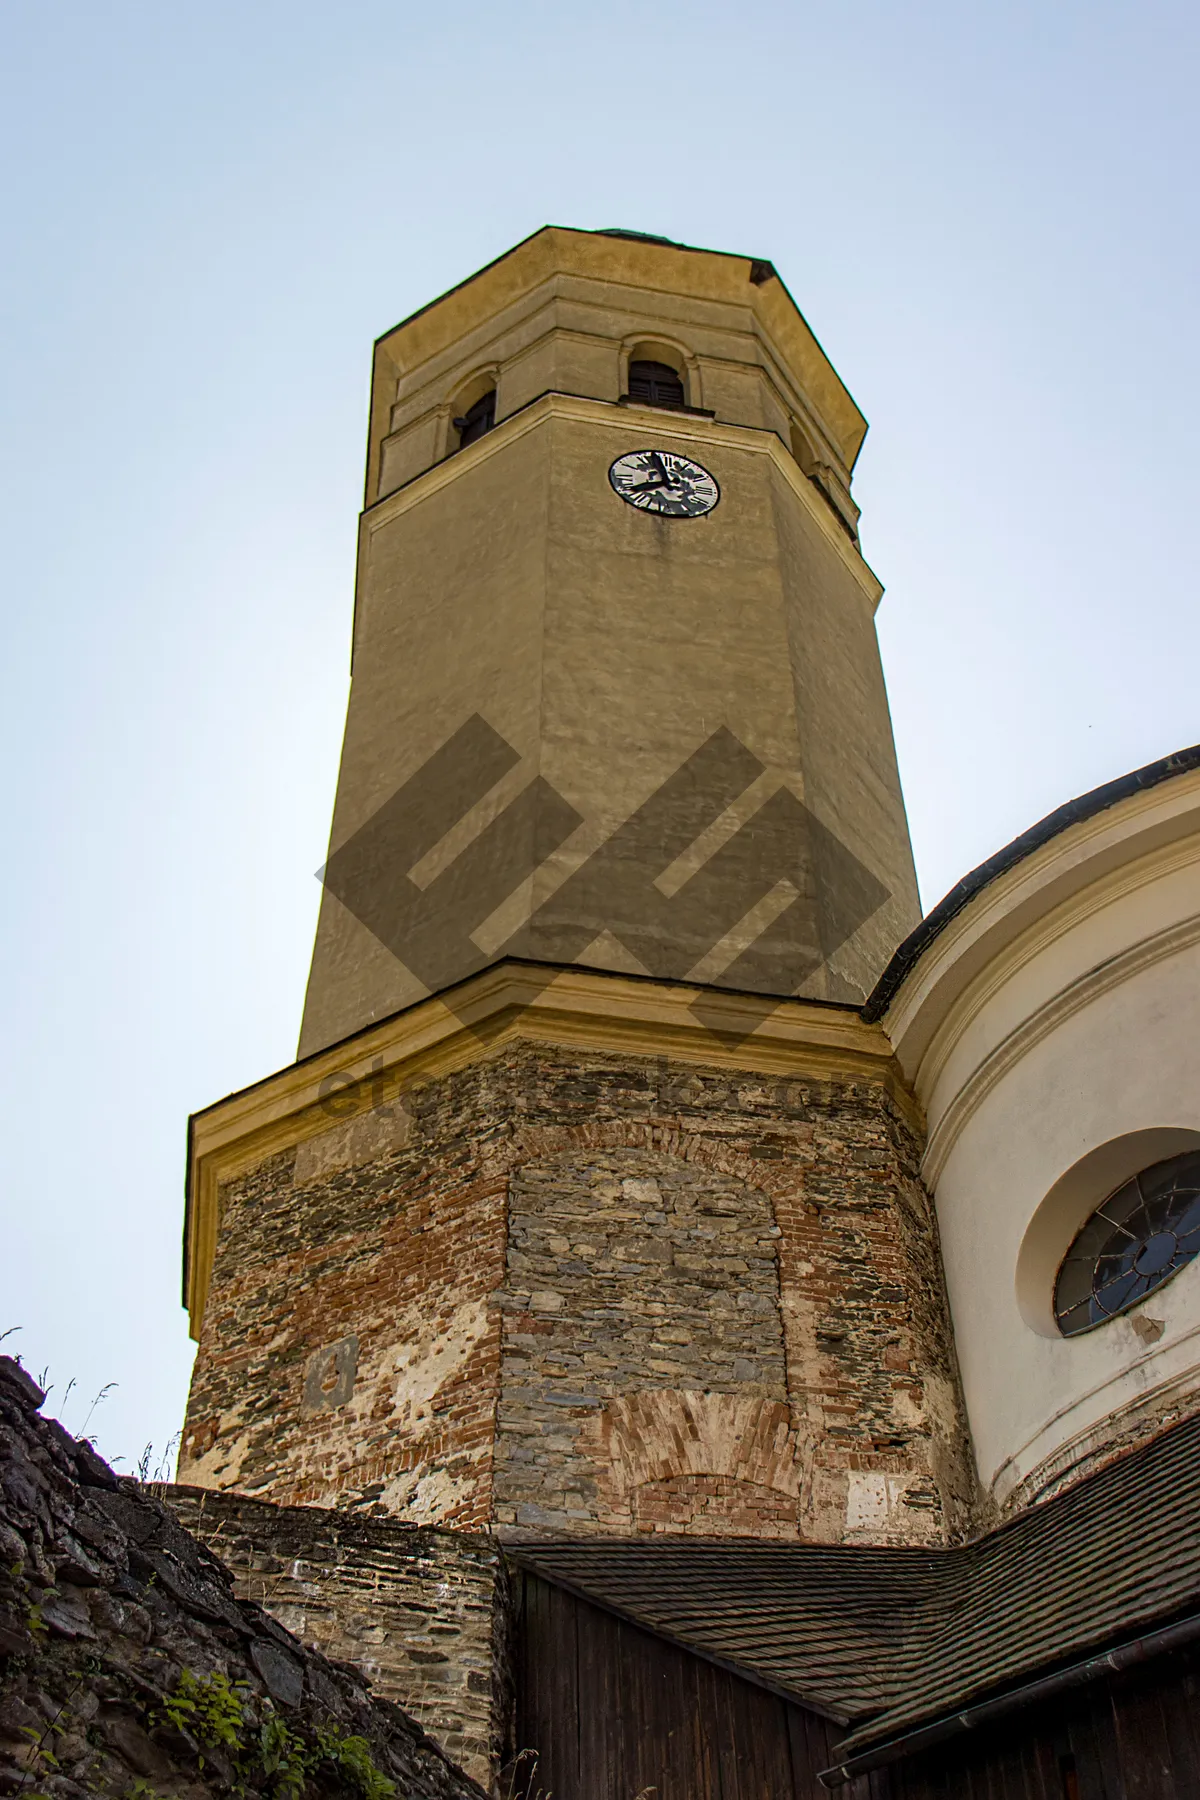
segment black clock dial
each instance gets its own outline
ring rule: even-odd
[[[674,453],[655,450],[639,450],[626,453],[614,461],[609,470],[610,485],[622,499],[640,510],[675,517],[696,518],[711,512],[720,499],[720,489],[714,477],[698,463]]]

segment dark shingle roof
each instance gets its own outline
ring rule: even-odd
[[[517,1545],[509,1552],[520,1565],[852,1727],[842,1750],[849,1752],[1108,1645],[1200,1605],[1200,1415],[968,1546],[938,1550],[830,1547],[726,1542],[600,1540]]]
[[[879,1712],[900,1697],[896,1679],[914,1619],[937,1607],[955,1566],[946,1551],[816,1548],[779,1544],[628,1541],[526,1545],[510,1551],[518,1563],[664,1636],[747,1673],[842,1723]]]

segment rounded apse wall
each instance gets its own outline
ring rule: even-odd
[[[890,1001],[883,1023],[926,1112],[928,1137],[922,1172],[936,1204],[956,1344],[980,1482],[986,1499],[1006,1510],[1037,1500],[1200,1406],[1200,1256],[1115,1316],[1065,1334],[1055,1317],[1055,1280],[1078,1232],[1097,1208],[1133,1175],[1200,1144],[1200,770],[1180,758],[1115,786],[1123,790],[1089,813],[1086,799],[1032,832],[999,859],[925,940]]]

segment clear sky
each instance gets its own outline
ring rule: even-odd
[[[371,341],[381,331],[545,222],[628,227],[773,260],[873,425],[856,476],[866,554],[888,588],[878,617],[924,903],[1062,799],[1200,738],[1194,548],[1197,478],[1197,9],[1178,0],[981,3],[532,4],[113,0],[8,0],[0,10],[5,784],[12,863],[3,898],[4,1000],[0,1326],[36,1373],[47,1363],[74,1430],[108,1382],[88,1430],[128,1467],[179,1424],[191,1354],[178,1294],[186,1115],[293,1059],[330,815],[344,702]]]

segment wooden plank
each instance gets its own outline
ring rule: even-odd
[[[521,1572],[518,1577],[514,1629],[515,1692],[514,1753],[521,1760],[513,1769],[511,1777],[518,1800],[525,1800],[529,1765],[524,1753],[530,1745],[530,1734],[538,1729],[533,1722],[542,1716],[542,1705],[539,1681],[543,1660],[539,1653],[538,1617],[541,1585],[532,1575]]]
[[[696,1743],[698,1747],[698,1763],[696,1773],[696,1792],[704,1800],[725,1800],[722,1772],[721,1741],[725,1726],[717,1705],[716,1690],[718,1670],[696,1658],[697,1665],[693,1673],[693,1688],[696,1698]]]
[[[518,1747],[536,1747],[541,1757],[536,1786],[555,1800],[632,1800],[649,1788],[657,1800],[826,1800],[815,1774],[834,1760],[837,1729],[801,1708],[529,1574],[524,1574],[514,1630]],[[1166,1658],[1009,1718],[846,1785],[837,1800],[1071,1800],[1060,1759],[1072,1755],[1080,1800],[1200,1800],[1200,1653]]]
[[[548,1792],[578,1794],[581,1800],[588,1800],[597,1790],[593,1785],[597,1771],[589,1769],[585,1775],[582,1756],[581,1717],[583,1698],[581,1693],[579,1639],[579,1609],[571,1597],[552,1585],[549,1589],[554,1626],[552,1637],[553,1661],[550,1673],[553,1695],[552,1702],[556,1747],[561,1746],[562,1762],[561,1785],[547,1780],[542,1784]]]
[[[1176,1784],[1176,1773],[1169,1754],[1169,1732],[1166,1715],[1167,1688],[1158,1673],[1141,1671],[1132,1679],[1123,1679],[1111,1684],[1114,1731],[1128,1800],[1172,1800],[1184,1790]]]
[[[1031,1736],[1027,1744],[1026,1767],[1027,1788],[1034,1800],[1078,1800],[1069,1790],[1068,1780],[1064,1772],[1064,1756],[1069,1755],[1065,1736],[1045,1725]],[[1073,1770],[1073,1756],[1069,1764]]]
[[[828,1792],[817,1779],[818,1773],[831,1765],[834,1759],[831,1744],[831,1735],[827,1722],[795,1704],[786,1704],[786,1725],[791,1758],[791,1788],[796,1800],[828,1800]],[[854,1799],[847,1790],[847,1800]]]
[[[1071,1751],[1075,1758],[1081,1800],[1127,1800],[1119,1763],[1119,1752],[1112,1720],[1110,1695],[1104,1687],[1083,1693],[1081,1706],[1073,1715],[1069,1734]]]
[[[1164,1697],[1164,1715],[1170,1764],[1180,1794],[1200,1794],[1200,1679],[1195,1668],[1181,1657],[1177,1680]]]
[[[741,1762],[742,1750],[740,1723],[729,1677],[724,1670],[714,1669],[712,1673],[712,1686],[715,1705],[715,1722],[718,1733],[717,1750],[721,1775],[723,1800],[744,1800]]]
[[[695,1674],[695,1658],[677,1653],[664,1662],[659,1702],[662,1711],[657,1736],[659,1748],[658,1800],[690,1800],[695,1788],[697,1706],[698,1692]],[[701,1793],[696,1800],[708,1800]]]
[[[570,1656],[570,1725],[574,1749],[573,1784],[570,1789],[555,1787],[552,1792],[566,1800],[568,1792],[581,1798],[605,1791],[605,1785],[612,1782],[617,1753],[610,1722],[613,1705],[611,1686],[612,1648],[604,1627],[611,1621],[596,1617],[575,1598],[558,1590],[564,1623],[568,1611],[572,1618],[570,1646],[565,1642],[565,1622],[556,1639],[560,1655]],[[564,1688],[559,1704],[565,1704],[565,1679],[560,1673]]]
[[[633,1800],[647,1785],[644,1762],[653,1759],[653,1749],[645,1743],[646,1729],[642,1698],[645,1685],[652,1677],[654,1658],[653,1651],[638,1642],[637,1637],[623,1621],[615,1621],[615,1647],[619,1702],[611,1718],[620,1747],[617,1779],[611,1791],[622,1800]]]

